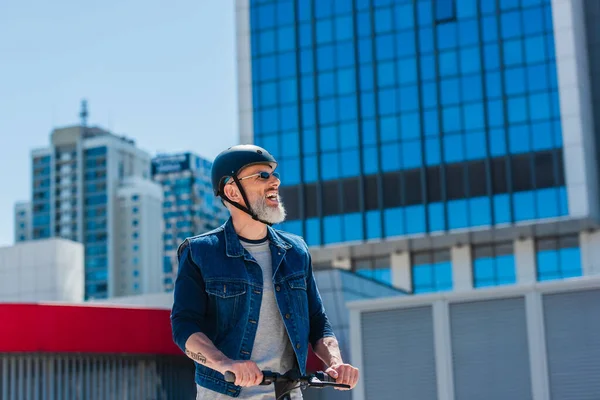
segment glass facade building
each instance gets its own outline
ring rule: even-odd
[[[361,263],[348,253],[370,253],[364,257],[388,257],[377,278],[421,292],[455,289],[457,280],[472,288],[516,283],[524,251],[539,281],[586,274],[581,248],[593,245],[598,218],[598,184],[592,101],[590,70],[596,70],[594,27],[583,27],[586,10],[600,6],[585,1],[579,6],[547,0],[237,0],[241,141],[263,145],[279,159],[282,178],[281,193],[289,215],[280,228],[302,235],[320,260],[348,257],[346,264],[359,271]],[[456,277],[457,263],[469,263],[469,276]],[[408,267],[404,256],[391,256],[395,252],[408,251]],[[409,277],[398,271],[409,267]]]
[[[177,257],[177,249],[180,243],[187,238],[212,230],[224,223],[229,214],[220,201],[213,195],[210,178],[211,162],[192,153],[183,153],[179,154],[167,154],[156,156],[152,161],[152,176],[154,181],[163,187],[163,215],[164,225],[163,242],[164,248],[163,259],[164,287],[166,291],[172,291],[178,268]]]

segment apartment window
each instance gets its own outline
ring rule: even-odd
[[[389,285],[392,285],[390,258],[387,256],[383,257],[378,257],[359,259],[353,260],[354,270],[357,275],[363,276]]]
[[[455,0],[435,0],[434,4],[435,6],[435,18],[437,23],[442,23],[451,21],[456,19],[456,13]]]
[[[578,235],[565,235],[565,236],[541,238],[536,239],[536,249],[537,277],[538,281],[542,281],[560,279],[582,276],[581,258]]]
[[[452,275],[452,266],[449,250],[437,250],[439,251],[415,253],[412,258],[412,272],[413,294],[423,293],[451,290],[453,286]]]
[[[473,284],[475,288],[510,284],[514,284],[516,280],[514,255],[512,243],[494,243],[490,244],[480,245],[473,246]]]

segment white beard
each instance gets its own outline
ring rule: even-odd
[[[256,214],[258,218],[262,220],[272,224],[276,224],[280,223],[284,221],[286,217],[286,212],[280,198],[278,197],[279,202],[277,207],[273,207],[268,205],[265,197],[260,197],[255,201],[251,203],[252,211]]]

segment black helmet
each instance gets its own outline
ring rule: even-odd
[[[251,165],[264,164],[270,164],[273,170],[277,167],[277,160],[265,149],[255,145],[248,144],[232,146],[218,155],[212,163],[211,173],[211,177],[213,193],[237,208],[251,215],[254,219],[270,225],[270,224],[259,219],[250,208],[250,206],[243,189],[237,178],[238,173],[244,168]],[[223,194],[223,187],[227,178],[232,178],[236,183],[248,207],[248,208],[233,202]]]

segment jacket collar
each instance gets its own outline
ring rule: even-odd
[[[240,257],[244,255],[244,249],[235,230],[231,216],[224,224],[224,229],[226,252],[227,256],[232,257]],[[283,250],[287,250],[293,246],[287,242],[271,227],[267,225],[267,236],[269,241],[274,245]]]

